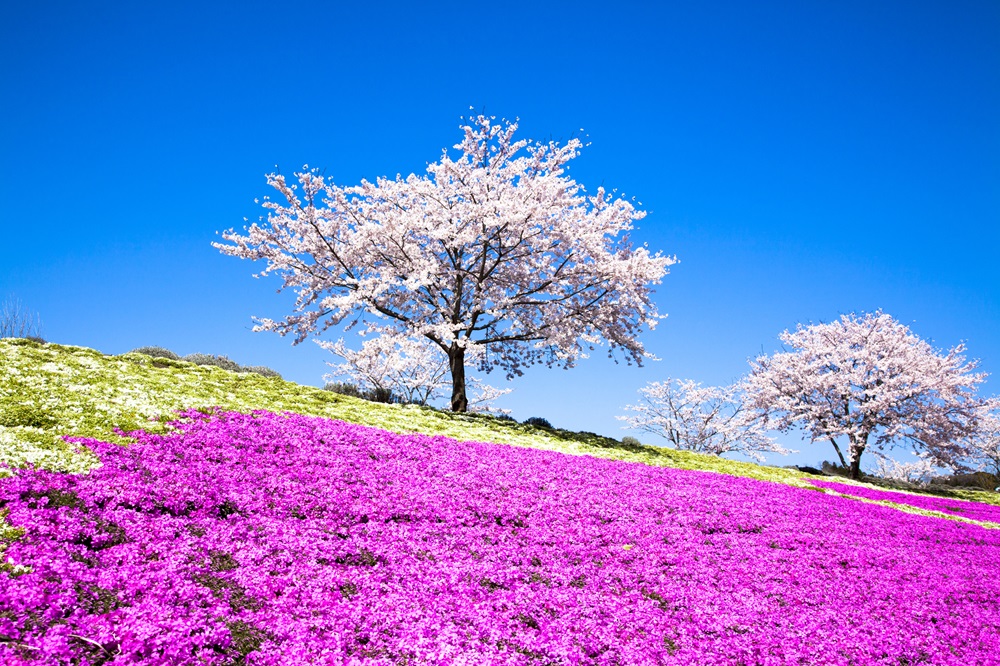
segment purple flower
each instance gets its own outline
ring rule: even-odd
[[[31,571],[0,573],[0,663],[91,664],[748,664],[999,664],[995,642],[1000,625],[1000,532],[766,482],[423,435],[403,435],[297,414],[187,413],[166,436],[141,433],[130,447],[87,440],[104,465],[81,477],[25,468],[0,481],[0,509],[25,535],[6,544],[6,559]]]

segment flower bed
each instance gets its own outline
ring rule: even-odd
[[[811,491],[753,480],[419,435],[400,435],[325,419],[292,415],[189,412],[169,434],[139,434],[129,447],[86,440],[104,465],[83,476],[24,469],[0,480],[0,508],[24,535],[7,543],[8,574],[0,588],[0,663],[89,664],[850,664],[998,664],[995,639],[1000,626],[1000,531],[916,515]]]
[[[968,501],[882,490],[842,483],[809,479],[812,484],[823,488],[827,488],[843,494],[879,501],[889,501],[894,503],[912,506],[917,508],[936,511],[980,521],[989,521],[1000,524],[1000,506]]]

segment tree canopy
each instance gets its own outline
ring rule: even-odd
[[[907,442],[940,465],[952,466],[968,452],[966,444],[977,431],[984,403],[976,394],[977,386],[985,380],[985,374],[975,372],[979,362],[965,360],[963,343],[945,353],[937,351],[889,315],[880,311],[859,316],[849,313],[830,323],[817,324],[783,332],[779,339],[793,350],[760,357],[754,362],[746,385],[748,404],[767,415],[773,427],[784,431],[801,426],[814,441],[831,441],[844,467],[850,466],[852,478],[859,478],[861,456],[869,446],[881,451]],[[844,457],[837,438],[845,438],[848,448],[848,459]]]
[[[669,378],[661,382],[653,382],[638,390],[643,400],[637,404],[624,407],[632,414],[616,417],[631,427],[664,437],[676,449],[716,455],[732,452],[741,453],[760,462],[764,461],[763,452],[790,453],[766,434],[765,420],[744,406],[739,386],[703,386],[691,380],[675,380]]]
[[[479,370],[503,369],[510,379],[530,364],[570,367],[596,345],[607,343],[609,356],[620,349],[627,362],[641,363],[647,352],[637,337],[643,327],[653,328],[660,316],[650,294],[676,259],[632,245],[627,234],[644,214],[630,201],[601,187],[591,194],[566,174],[567,163],[580,154],[581,142],[574,138],[562,145],[513,139],[518,124],[481,115],[462,126],[463,140],[427,167],[426,174],[382,178],[350,187],[337,186],[313,168],[296,173],[297,184],[276,173],[266,177],[281,199],[262,201],[268,217],[238,233],[229,229],[215,246],[227,255],[267,262],[262,274],[277,273],[297,294],[294,311],[282,320],[260,319],[255,329],[297,334],[295,343],[338,324],[389,327],[405,337],[425,338],[447,355],[452,379],[451,409],[466,411],[465,378],[466,351],[476,345],[485,350],[476,357]]]

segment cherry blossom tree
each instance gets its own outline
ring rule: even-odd
[[[921,452],[913,462],[901,462],[874,450],[874,472],[877,477],[917,484],[925,484],[932,477],[939,467],[926,452]]]
[[[991,398],[985,401],[980,415],[978,427],[968,441],[968,448],[967,467],[971,469],[981,469],[1000,477],[1000,398]]]
[[[282,174],[270,174],[266,180],[280,195],[279,200],[264,199],[267,218],[239,233],[229,230],[222,237],[231,244],[214,243],[223,254],[267,262],[260,276],[276,272],[298,294],[293,313],[281,321],[260,319],[254,329],[296,334],[295,343],[347,321],[349,326],[375,318],[377,326],[391,326],[404,337],[426,338],[447,358],[452,382],[451,409],[467,410],[465,365],[469,348],[483,347],[476,366],[485,373],[499,367],[511,378],[536,363],[569,368],[596,345],[607,342],[609,356],[621,350],[626,361],[640,364],[647,354],[637,337],[643,327],[653,328],[660,317],[650,295],[676,259],[631,244],[628,233],[645,214],[624,198],[599,187],[592,195],[566,174],[569,161],[579,155],[582,143],[574,138],[562,145],[513,139],[518,124],[480,115],[462,127],[463,139],[422,174],[379,179],[351,187],[339,187],[308,166],[290,184]]]
[[[327,363],[336,371],[325,379],[343,376],[365,389],[378,390],[402,397],[408,403],[426,405],[444,396],[446,390],[450,388],[449,368],[446,357],[428,340],[400,336],[390,329],[365,340],[359,350],[350,349],[342,338],[335,342],[316,340],[319,345],[345,360],[341,364]],[[503,414],[506,410],[492,408],[492,402],[501,396],[509,393],[511,389],[501,389],[485,384],[472,375],[466,380],[472,392],[469,401],[469,411],[495,411]],[[470,349],[466,359],[474,363],[477,355],[483,353],[483,347],[476,346]]]
[[[851,478],[859,478],[862,454],[870,447],[883,453],[887,448],[907,443],[940,466],[953,466],[967,451],[966,441],[978,429],[982,403],[975,393],[986,374],[974,372],[979,362],[966,362],[962,343],[943,354],[888,315],[880,311],[860,316],[849,314],[832,323],[818,324],[783,332],[779,339],[793,350],[756,358],[747,381],[747,404],[770,418],[772,426],[785,432],[797,426],[808,432],[812,441],[830,441],[844,467],[850,467]],[[837,439],[846,439],[849,459],[845,459]]]
[[[668,379],[662,382],[653,382],[638,390],[643,399],[639,404],[624,407],[635,414],[615,417],[627,424],[624,428],[634,428],[663,437],[669,441],[673,448],[717,455],[737,451],[763,463],[761,452],[790,453],[767,435],[764,420],[744,406],[738,385],[726,387],[703,386],[691,380],[678,380]]]

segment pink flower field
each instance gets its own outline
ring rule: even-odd
[[[979,521],[988,521],[1000,524],[1000,506],[991,505],[975,502],[889,491],[835,482],[824,481],[811,479],[810,483],[819,487],[827,488],[843,494],[879,501],[886,501],[913,506],[920,509],[931,510],[968,518]]]
[[[22,469],[0,480],[0,510],[24,535],[6,542],[7,573],[0,573],[0,664],[401,664],[835,665],[1000,664],[1000,530],[906,513],[816,491],[733,477],[421,435],[400,435],[330,420],[292,415],[187,412],[169,435],[138,434],[130,447],[86,440],[104,465],[83,476]]]

